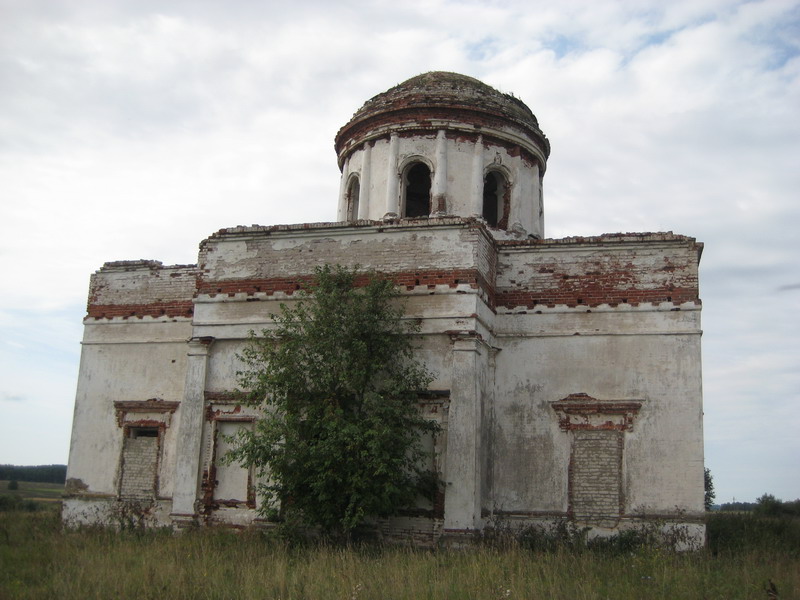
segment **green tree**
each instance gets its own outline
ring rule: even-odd
[[[774,495],[765,493],[756,500],[755,513],[759,515],[776,517],[781,515],[782,511],[782,501],[776,498]]]
[[[706,511],[710,511],[713,505],[716,494],[714,490],[713,479],[710,469],[704,467],[704,506]]]
[[[250,431],[242,431],[229,459],[255,467],[259,475],[270,482],[259,486],[264,514],[280,505],[285,514],[340,538],[349,539],[352,531],[370,517],[395,515],[403,507],[412,506],[421,494],[433,495],[437,478],[424,466],[427,462],[421,441],[422,435],[435,435],[438,425],[422,417],[418,409],[418,395],[432,380],[432,374],[413,357],[413,340],[419,326],[405,322],[393,283],[372,274],[364,275],[339,266],[318,268],[312,282],[292,308],[281,304],[281,314],[271,316],[277,326],[257,336],[252,331],[249,342],[239,357],[246,367],[237,373],[239,384],[251,405],[261,408],[263,415]]]

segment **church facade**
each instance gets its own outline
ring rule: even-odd
[[[111,261],[91,276],[63,512],[65,523],[110,522],[135,505],[152,525],[269,525],[259,513],[253,471],[224,462],[229,435],[252,424],[258,414],[236,401],[237,356],[251,331],[268,328],[281,303],[291,304],[316,267],[324,264],[359,265],[393,279],[401,292],[407,317],[422,324],[419,357],[436,377],[419,399],[420,411],[441,424],[441,434],[428,442],[444,487],[435,501],[376,524],[385,535],[429,542],[471,535],[490,526],[526,527],[568,520],[601,535],[654,522],[679,530],[690,545],[703,543],[703,443],[698,266],[703,244],[674,233],[630,233],[556,239],[545,238],[542,187],[550,146],[531,111],[523,102],[464,75],[436,72],[419,75],[367,101],[337,135],[335,143],[341,175],[337,222],[225,228],[202,241],[197,264],[165,266],[156,261]]]

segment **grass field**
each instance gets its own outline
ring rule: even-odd
[[[657,549],[643,549],[633,552],[554,551],[535,552],[517,547],[501,550],[484,547],[466,551],[426,551],[392,548],[343,549],[328,547],[289,548],[254,531],[200,530],[176,536],[168,532],[117,532],[95,529],[62,531],[56,509],[28,513],[0,512],[0,600],[49,598],[70,599],[326,599],[564,599],[767,599],[770,580],[782,599],[800,598],[800,553],[782,547],[749,549],[677,554]]]
[[[14,495],[23,499],[27,499],[42,503],[55,503],[60,502],[62,494],[64,490],[64,484],[34,482],[18,481],[18,490],[8,490],[8,481],[4,480],[0,480],[0,494]]]

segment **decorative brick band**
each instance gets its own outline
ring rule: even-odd
[[[269,295],[280,292],[290,295],[297,291],[307,289],[312,280],[312,276],[299,276],[288,278],[244,279],[218,281],[200,280],[198,284],[198,294],[214,297],[219,294],[225,294],[231,297],[239,293],[250,295],[265,293]],[[431,289],[439,285],[446,285],[453,288],[464,283],[475,289],[482,289],[491,297],[492,291],[488,283],[476,269],[450,269],[446,270],[423,270],[395,273],[378,273],[398,286],[411,290],[418,286],[426,286]],[[364,287],[368,281],[368,275],[358,275],[355,281],[356,287]]]
[[[130,318],[141,318],[146,316],[175,318],[180,317],[193,317],[193,304],[192,299],[159,303],[110,305],[106,304],[89,304],[87,308],[87,317],[97,319],[110,319],[115,317]]]
[[[669,302],[678,305],[688,302],[700,303],[697,288],[681,288],[671,287],[651,289],[632,289],[604,288],[598,285],[596,281],[588,280],[581,282],[573,282],[570,289],[549,289],[532,291],[527,289],[501,290],[496,293],[495,299],[498,306],[512,309],[521,306],[531,309],[538,305],[543,305],[551,308],[557,305],[594,307],[604,304],[615,306],[622,304],[636,306],[642,303],[656,303]]]
[[[312,280],[311,276],[296,276],[298,277],[251,279],[223,280],[198,280],[197,294],[211,296],[224,295],[233,296],[239,293],[244,293],[251,296],[257,293],[265,293],[269,295],[279,292],[289,295],[307,288]]]

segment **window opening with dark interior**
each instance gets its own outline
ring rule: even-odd
[[[405,194],[405,216],[410,218],[417,217],[427,217],[430,213],[430,200],[431,178],[430,169],[423,163],[416,163],[406,171]]]
[[[360,183],[358,177],[353,177],[348,188],[347,197],[347,221],[354,221],[358,219],[360,190]]]
[[[483,205],[482,216],[490,227],[497,227],[503,215],[505,188],[505,180],[499,173],[492,171],[487,174],[484,180],[483,197]]]
[[[129,430],[129,438],[135,439],[145,437],[151,437],[153,438],[158,437],[158,428],[154,427],[131,427]]]

